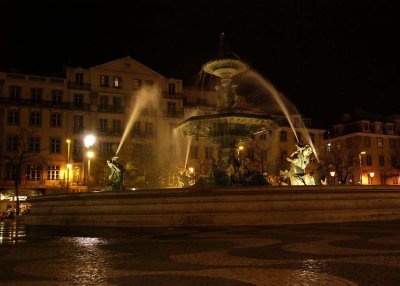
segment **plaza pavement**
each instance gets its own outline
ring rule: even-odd
[[[400,222],[347,223],[336,224],[282,226],[264,227],[169,229],[74,229],[34,228],[26,226],[21,222],[6,221],[0,223],[0,285],[22,285],[26,286],[59,285],[186,285],[194,286],[261,285],[400,285]]]

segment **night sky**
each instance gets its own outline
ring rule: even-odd
[[[61,73],[63,65],[83,66],[87,67],[128,55],[166,76],[180,78],[187,84],[192,84],[203,63],[216,56],[220,32],[226,32],[226,38],[234,52],[267,78],[295,104],[303,115],[310,116],[321,125],[327,125],[335,121],[340,114],[357,108],[383,114],[400,113],[400,58],[400,23],[396,1],[342,0],[252,1],[248,0],[236,1],[168,1],[164,0],[132,1],[11,1],[0,0],[0,69],[7,71],[13,67],[22,72],[45,74]]]

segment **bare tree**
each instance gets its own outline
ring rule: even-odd
[[[331,170],[336,172],[335,173],[339,183],[346,184],[349,179],[350,175],[353,174],[354,169],[358,167],[355,160],[358,158],[356,154],[343,152],[342,148],[338,148],[335,146],[331,146],[329,150],[325,150],[320,154],[321,164],[321,168],[327,171]]]
[[[29,128],[19,127],[17,131],[6,145],[5,142],[1,142],[0,149],[0,154],[2,158],[4,163],[9,166],[11,173],[12,171],[11,178],[14,183],[15,192],[16,200],[16,214],[19,215],[20,211],[19,190],[19,186],[21,182],[21,171],[23,167],[30,163],[44,162],[45,158],[42,154],[43,148],[42,150],[32,147],[32,138],[34,138],[37,133],[36,129]]]
[[[384,159],[384,166],[386,166],[381,169],[381,174],[384,185],[388,179],[396,177],[398,178],[397,181],[399,185],[400,183],[399,181],[400,177],[400,149],[398,148],[392,148],[394,149],[390,149],[390,151],[385,154]]]

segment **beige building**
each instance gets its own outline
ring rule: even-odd
[[[400,157],[400,118],[395,116],[384,118],[371,118],[371,116],[354,114],[353,116],[345,115],[342,123],[334,125],[333,129],[328,131],[325,142],[325,157],[332,162],[331,170],[336,172],[336,183],[355,184],[378,184],[399,185],[400,165],[399,159]]]
[[[183,117],[182,81],[174,79],[168,79],[131,58],[126,57],[97,66],[86,68],[67,68],[65,78],[57,78],[11,73],[0,73],[0,132],[1,152],[15,158],[24,153],[27,157],[21,169],[21,187],[26,190],[33,189],[48,192],[66,189],[68,180],[69,191],[82,191],[87,189],[88,177],[88,160],[85,155],[88,150],[83,143],[84,137],[89,134],[96,135],[96,143],[92,148],[96,156],[91,160],[92,176],[89,182],[95,185],[105,179],[104,161],[114,155],[126,125],[138,100],[146,102],[148,94],[144,94],[142,87],[147,86],[150,91],[152,87],[157,87],[162,95],[158,101],[152,105],[146,105],[140,114],[132,131],[127,138],[128,145],[133,146],[136,153],[149,158],[156,152],[166,153],[170,150],[162,150],[165,142],[171,142],[172,129]],[[1,181],[0,186],[3,190],[12,189],[15,172],[8,159],[1,157]],[[103,160],[102,168],[95,160]],[[71,168],[66,168],[69,161]]]

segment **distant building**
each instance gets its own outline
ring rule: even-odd
[[[339,176],[337,179],[344,184],[378,184],[399,185],[400,167],[400,116],[381,117],[363,112],[357,112],[351,115],[349,114],[344,115],[341,123],[334,125],[333,129],[327,131],[325,137],[325,150],[323,151],[325,159],[330,158],[333,164],[329,167],[336,172],[335,176]]]

